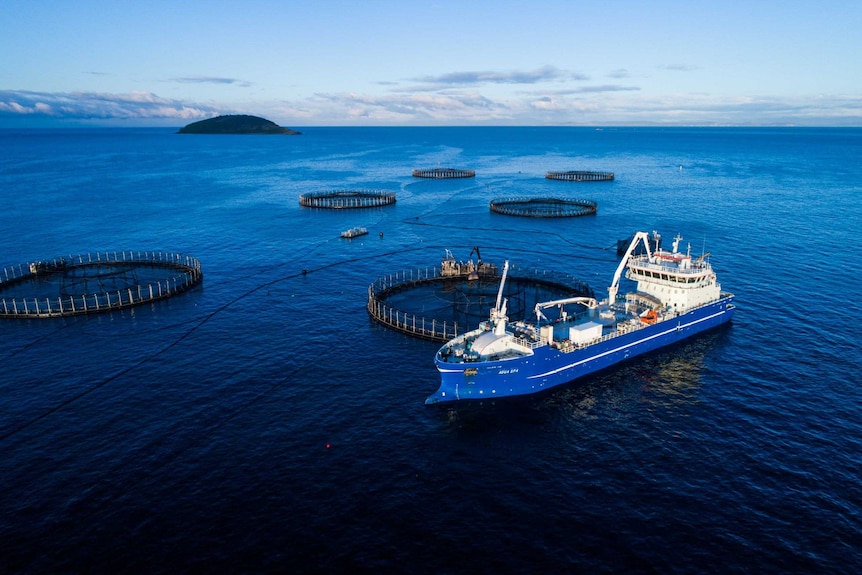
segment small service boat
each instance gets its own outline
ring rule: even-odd
[[[352,239],[352,238],[368,234],[367,228],[363,227],[355,227],[342,232],[341,233],[341,237],[344,238]]]

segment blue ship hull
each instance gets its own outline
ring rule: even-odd
[[[535,348],[533,355],[494,361],[483,361],[460,363],[448,362],[438,353],[434,360],[441,377],[439,390],[426,400],[426,404],[464,400],[526,395],[555,387],[617,364],[628,359],[681,341],[730,321],[734,313],[733,296],[728,296],[675,317],[568,352],[546,345]]]

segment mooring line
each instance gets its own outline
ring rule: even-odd
[[[566,243],[575,247],[605,251],[617,248],[615,243],[613,246],[604,247],[575,243],[559,233],[540,230],[530,230],[510,228],[500,228],[472,227],[469,229],[486,232],[511,233],[525,234],[526,233],[551,236],[557,238]],[[403,223],[411,225],[463,230],[464,226],[441,224],[419,221],[417,217],[413,219],[404,219]],[[443,218],[449,216],[439,216]]]
[[[426,244],[418,247],[401,247],[385,252],[345,259],[314,267],[303,269],[299,272],[276,278],[258,285],[228,301],[207,314],[189,329],[163,348],[145,357],[86,389],[70,397],[33,418],[1,434],[0,441],[5,441],[62,409],[72,404],[121,377],[153,360],[174,347],[186,339],[211,319],[236,303],[261,290],[276,284],[347,264],[377,259],[417,251],[449,249],[453,246],[430,245]],[[541,253],[534,250],[529,250],[506,248],[510,251],[529,253]],[[315,246],[302,257],[307,257],[320,246]],[[259,274],[250,274],[244,277],[251,277]],[[275,267],[287,265],[286,262]]]
[[[265,288],[269,287],[278,283],[346,264],[410,252],[436,248],[436,246],[421,246],[412,248],[406,247],[379,254],[359,257],[334,262],[313,268],[304,269],[300,272],[277,278],[254,287],[230,300],[206,315],[194,326],[161,349],[84,390],[70,397],[33,418],[1,434],[0,441],[5,441],[37,423],[95,391],[153,360],[183,341],[211,319],[234,304]]]

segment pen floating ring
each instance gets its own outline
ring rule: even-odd
[[[614,172],[602,172],[575,170],[573,171],[550,171],[546,173],[546,179],[581,182],[604,181],[610,181],[614,180]]]
[[[397,197],[394,192],[375,190],[336,190],[338,191],[312,192],[300,195],[299,201],[301,206],[315,208],[338,209],[373,208],[394,204]]]
[[[413,177],[435,179],[471,178],[475,176],[475,171],[467,169],[437,168],[432,169],[415,169],[412,173]]]
[[[102,252],[63,256],[0,269],[0,318],[49,318],[106,312],[167,298],[186,291],[201,283],[203,278],[200,262],[195,258],[175,253],[150,251],[124,251],[120,252]]]
[[[510,197],[491,200],[490,211],[505,215],[544,218],[573,217],[596,214],[598,204],[592,200],[578,199],[571,200],[554,198],[541,198]]]

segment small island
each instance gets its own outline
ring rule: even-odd
[[[301,132],[282,127],[269,120],[251,115],[224,115],[188,124],[176,133],[183,134],[271,134],[299,135]]]

